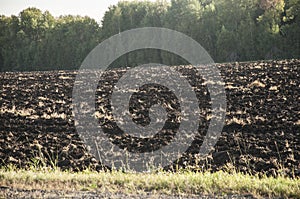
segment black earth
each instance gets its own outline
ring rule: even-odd
[[[227,101],[226,122],[221,135],[213,150],[205,159],[199,158],[197,154],[207,130],[210,119],[210,98],[205,82],[195,67],[189,66],[173,67],[186,78],[193,88],[199,101],[199,107],[201,111],[199,119],[199,134],[181,158],[164,169],[173,170],[178,167],[213,171],[234,169],[238,171],[254,174],[275,176],[281,174],[293,177],[300,176],[300,60],[281,60],[254,62],[217,64],[225,83]],[[87,168],[96,170],[109,169],[89,153],[86,147],[76,131],[74,119],[72,112],[72,91],[77,71],[48,71],[46,72],[14,72],[0,73],[0,166],[13,165],[24,168],[34,165],[58,166],[62,169],[70,169],[77,171]],[[128,69],[116,69],[107,71],[99,82],[96,94],[96,116],[99,120],[99,124],[106,134],[112,139],[114,144],[131,151],[139,152],[155,150],[170,142],[178,129],[180,120],[180,105],[177,98],[168,88],[157,85],[145,85],[130,98],[130,111],[133,116],[133,121],[138,124],[146,126],[150,122],[149,109],[154,103],[160,103],[164,105],[168,114],[168,118],[162,131],[150,138],[136,138],[122,132],[114,121],[111,113],[110,98],[113,87],[119,79]]]

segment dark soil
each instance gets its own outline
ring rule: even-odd
[[[175,162],[181,167],[216,171],[217,170],[234,168],[239,171],[255,174],[261,174],[274,175],[283,174],[293,177],[300,175],[300,60],[284,60],[259,62],[218,64],[226,85],[227,104],[226,123],[223,129],[222,134],[211,154],[203,160],[197,160],[197,153],[202,142],[208,126],[210,110],[210,98],[203,80],[195,68],[188,66],[175,67],[176,70],[182,73],[193,87],[199,100],[199,105],[201,112],[201,121],[199,127],[199,135],[192,144],[181,159]],[[99,170],[106,168],[89,153],[76,131],[72,111],[72,92],[76,71],[50,71],[48,72],[0,73],[0,166],[6,166],[12,164],[18,167],[25,167],[42,164],[55,165],[63,169],[81,170],[87,168]],[[96,107],[103,116],[98,119],[106,134],[113,139],[115,144],[130,151],[152,151],[168,143],[178,128],[178,116],[180,109],[177,98],[167,88],[151,85],[140,90],[149,94],[144,97],[138,93],[131,99],[131,112],[139,116],[133,119],[138,124],[145,125],[149,123],[149,107],[159,101],[169,106],[167,110],[169,116],[165,130],[155,135],[153,139],[143,140],[131,137],[123,133],[111,118],[109,99],[111,95],[113,86],[127,69],[120,69],[106,72],[99,84],[97,92],[98,99]],[[170,165],[167,169],[173,169],[175,165]]]

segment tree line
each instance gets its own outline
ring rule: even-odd
[[[28,8],[20,12],[18,16],[0,16],[0,71],[18,71],[45,70],[78,69],[81,63],[86,56],[97,44],[113,35],[129,29],[141,27],[163,27],[179,31],[191,37],[203,46],[216,62],[246,61],[268,59],[281,59],[300,58],[300,0],[173,0],[169,1],[157,0],[156,2],[142,1],[121,1],[117,4],[108,8],[100,24],[93,19],[88,17],[67,15],[67,16],[54,17],[47,11],[43,12],[36,8]],[[185,64],[185,60],[168,52],[152,49],[146,49],[127,54],[117,59],[112,65],[116,67],[123,66],[134,66],[139,64],[156,62],[170,65]]]

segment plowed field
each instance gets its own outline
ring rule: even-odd
[[[234,168],[238,171],[271,175],[282,173],[291,176],[300,176],[300,60],[284,60],[280,61],[273,61],[217,64],[225,83],[227,100],[226,123],[223,129],[222,134],[211,154],[204,160],[197,159],[197,153],[205,135],[209,120],[209,103],[210,99],[204,81],[196,70],[190,66],[173,67],[187,79],[194,89],[202,112],[200,117],[199,136],[193,142],[181,159],[175,162],[180,166],[194,169],[215,170]],[[90,154],[76,131],[72,109],[72,91],[77,71],[49,71],[45,72],[0,73],[0,166],[12,164],[21,167],[38,164],[55,165],[63,169],[81,170],[88,167],[99,170],[105,167]],[[159,146],[167,144],[178,128],[177,118],[180,108],[175,96],[163,87],[154,86],[140,89],[149,97],[143,98],[137,94],[132,100],[131,106],[139,117],[133,119],[136,123],[147,125],[149,118],[149,107],[157,102],[161,96],[170,105],[167,111],[170,116],[166,130],[162,136],[156,136],[152,139],[142,140],[131,138],[121,132],[111,117],[109,101],[113,87],[127,69],[120,69],[107,71],[100,82],[97,91],[97,102],[96,107],[100,124],[107,135],[114,139],[114,143],[123,148],[140,151],[155,150]],[[170,169],[175,165],[171,166],[165,169]]]

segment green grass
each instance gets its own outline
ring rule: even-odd
[[[251,194],[255,196],[282,197],[291,197],[300,198],[300,178],[295,179],[284,177],[261,177],[238,173],[237,172],[229,173],[221,171],[213,173],[207,172],[191,172],[187,171],[174,173],[169,172],[137,173],[125,173],[117,171],[111,172],[95,172],[91,171],[75,172],[63,171],[47,169],[30,170],[7,169],[0,169],[0,185],[25,189],[63,190],[101,191],[118,192],[122,191],[127,194],[142,194],[148,192],[155,194],[174,194],[178,195],[201,194],[212,194],[216,195],[233,194]]]

